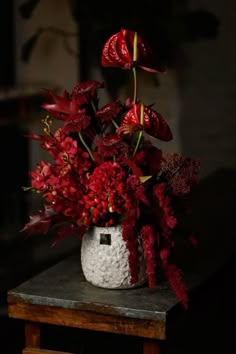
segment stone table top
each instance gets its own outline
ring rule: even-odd
[[[89,311],[94,311],[104,314],[112,314],[143,319],[148,319],[165,320],[166,315],[169,310],[178,303],[174,293],[169,287],[167,283],[162,283],[152,290],[146,285],[138,288],[114,290],[100,288],[93,285],[86,281],[81,270],[80,259],[79,255],[73,254],[46,270],[30,279],[8,292],[8,298],[16,297],[22,301],[31,304],[75,309]]]

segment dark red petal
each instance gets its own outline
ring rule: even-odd
[[[139,113],[137,110],[138,106],[139,105],[135,104],[132,109],[129,110],[124,117],[122,121],[121,126],[133,124],[133,125],[138,124],[138,125],[140,124]]]
[[[114,42],[116,43],[118,38],[116,33],[108,39],[104,46],[102,51],[101,62],[102,66],[107,67],[113,66],[117,66],[117,63],[119,63],[119,58],[116,52],[116,49],[114,52]],[[122,66],[123,64],[123,62],[119,64]]]
[[[159,60],[154,53],[148,43],[139,36],[138,37],[138,58],[137,65],[144,70],[151,72],[155,72],[162,73],[166,72],[166,68],[161,64]]]
[[[117,117],[122,110],[122,105],[120,100],[116,100],[107,104],[100,109],[96,112],[96,117],[100,119],[101,121],[102,122],[109,121],[113,118]]]
[[[150,108],[146,106],[144,108],[144,129],[147,133],[155,138],[156,138],[163,141],[168,141],[172,140],[173,136],[171,131],[168,125],[161,115],[161,114]]]
[[[137,105],[134,105],[133,108],[128,111],[124,117],[121,123],[119,128],[117,130],[117,134],[133,134],[135,131],[144,129],[140,123],[139,116],[137,113]]]
[[[78,83],[73,89],[72,92],[72,96],[73,98],[77,98],[81,96],[82,95],[89,95],[89,97],[92,97],[97,94],[96,93],[99,88],[103,88],[105,83],[94,80],[89,80],[87,81]]]
[[[140,111],[141,113],[141,104],[135,104],[132,109],[130,109],[124,117],[119,129],[117,133],[124,132],[122,133],[132,132],[131,127],[138,129],[143,129],[147,133],[153,137],[165,141],[170,141],[173,137],[170,129],[168,125],[161,115],[157,112],[151,109],[150,107],[144,106],[144,111],[143,124],[141,124]]]
[[[63,128],[62,129],[63,133],[68,134],[72,133],[73,132],[79,132],[87,128],[90,124],[91,118],[85,114],[77,114],[70,118],[72,119],[67,119]]]
[[[125,68],[128,64],[128,67],[132,66],[132,58],[130,54],[127,49],[126,43],[122,32],[118,32],[110,37],[105,44],[102,51],[101,62],[102,66],[107,67],[118,67]]]
[[[129,69],[133,66],[133,40],[132,41],[132,46],[129,46],[129,44],[126,39],[127,33],[128,32],[132,32],[133,34],[133,38],[134,40],[134,32],[122,29],[119,33],[118,36],[117,51],[119,54],[120,58],[122,58],[126,64],[126,68]]]

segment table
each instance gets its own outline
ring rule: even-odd
[[[71,255],[58,263],[8,292],[8,311],[9,317],[25,320],[25,345],[24,354],[39,354],[48,353],[52,354],[61,353],[57,351],[48,351],[40,347],[40,324],[47,324],[78,328],[139,337],[143,338],[143,354],[160,354],[160,342],[166,339],[167,314],[178,302],[171,289],[164,283],[154,289],[150,289],[146,286],[134,289],[124,290],[109,290],[96,287],[86,281],[81,271],[79,255]]]
[[[162,344],[166,342],[168,322],[172,321],[174,309],[179,308],[182,316],[185,311],[178,302],[173,292],[165,282],[153,289],[144,286],[139,288],[126,290],[109,290],[96,287],[87,282],[82,274],[79,254],[73,254],[8,292],[8,313],[10,318],[25,320],[25,347],[22,354],[65,354],[64,352],[42,348],[40,344],[40,330],[43,324],[55,325],[116,334],[139,337],[143,342],[142,354],[157,354],[161,353]],[[188,274],[185,280],[190,288],[196,289],[210,273]]]

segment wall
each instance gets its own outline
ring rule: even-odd
[[[236,27],[235,15],[236,5],[234,0],[221,1],[211,0],[189,0],[189,5],[190,9],[197,9],[201,6],[207,10],[211,11],[220,19],[220,25],[218,37],[214,40],[202,41],[195,43],[186,43],[183,47],[185,54],[185,66],[183,70],[179,71],[178,81],[179,85],[181,110],[180,131],[181,149],[183,153],[195,156],[202,160],[202,176],[206,176],[212,173],[219,168],[236,168],[236,141],[235,137],[236,121],[235,113],[236,103],[235,99],[236,95],[236,71],[235,67],[236,53],[235,41]]]
[[[46,88],[51,89],[61,94],[65,89],[70,91],[78,81],[79,70],[78,49],[78,34],[77,36],[78,27],[71,14],[67,0],[43,0],[39,2],[30,18],[26,19],[22,18],[19,8],[24,2],[23,0],[15,0],[15,37],[16,57],[15,61],[16,71],[16,85],[21,88],[26,87],[33,90],[39,88]],[[65,42],[64,37],[49,31],[43,33],[38,40],[31,55],[30,59],[26,62],[21,59],[22,47],[27,39],[31,37],[39,28],[45,28],[49,26],[58,29],[67,33],[72,33]],[[25,121],[23,129],[31,133],[42,134],[42,128],[41,119],[43,114],[39,107],[35,106],[32,112],[30,120]],[[37,162],[48,156],[39,146],[38,142],[33,141],[29,141],[29,169],[34,169]],[[33,208],[39,199],[34,195],[29,195],[29,208]]]
[[[71,89],[78,79],[78,56],[71,53],[65,49],[65,45],[62,37],[53,33],[47,32],[43,33],[39,39],[32,54],[30,61],[26,63],[21,60],[21,52],[22,44],[40,27],[55,27],[68,32],[76,33],[77,27],[71,15],[67,0],[43,0],[39,2],[32,15],[29,19],[23,19],[18,10],[20,5],[25,2],[22,0],[15,0],[16,45],[16,80],[18,84],[36,85],[41,87],[42,84],[48,87],[57,87],[60,89]],[[78,53],[77,42],[76,36],[71,36],[67,42],[72,52]]]
[[[236,140],[234,136],[236,121],[234,117],[235,105],[236,78],[235,61],[236,51],[233,44],[236,31],[236,24],[232,15],[236,7],[234,0],[227,0],[227,5],[218,0],[188,0],[188,10],[195,10],[201,8],[215,14],[220,19],[220,27],[218,36],[213,39],[182,43],[181,53],[178,59],[180,66],[170,70],[167,74],[158,76],[160,83],[159,87],[155,87],[148,76],[144,75],[141,81],[140,95],[144,95],[147,103],[155,103],[155,107],[164,117],[173,130],[174,138],[171,143],[159,144],[163,149],[180,151],[184,154],[202,159],[201,177],[205,177],[219,168],[234,168],[236,164]],[[24,21],[16,13],[17,35],[16,41],[17,51],[17,58],[16,65],[18,82],[48,82],[50,86],[57,86],[70,90],[77,81],[78,73],[78,63],[77,58],[72,56],[66,51],[60,38],[52,35],[43,34],[28,64],[22,63],[19,59],[22,42],[29,36],[38,25],[52,25],[58,26],[68,31],[76,31],[76,26],[71,16],[66,0],[58,0],[55,7],[55,1],[45,0],[40,2],[31,19]],[[76,42],[74,38],[71,44],[73,49],[76,50]],[[93,73],[91,70],[92,78],[96,78],[96,67]],[[22,1],[16,0],[17,5]]]

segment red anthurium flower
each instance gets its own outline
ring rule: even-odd
[[[124,134],[132,133],[136,130],[144,130],[145,132],[153,137],[163,141],[170,141],[173,137],[170,129],[167,123],[159,113],[147,106],[144,106],[143,123],[141,121],[141,104],[134,104],[132,109],[130,109],[124,117],[118,130],[119,134],[123,133]]]
[[[126,70],[130,70],[133,66],[137,66],[147,71],[154,72],[164,72],[166,69],[162,67],[151,49],[146,41],[142,39],[140,35],[138,35],[137,40],[137,56],[134,60],[134,45],[135,31],[121,29],[120,32],[113,35],[108,39],[103,48],[102,54],[101,61],[102,66],[107,67],[118,67]]]

